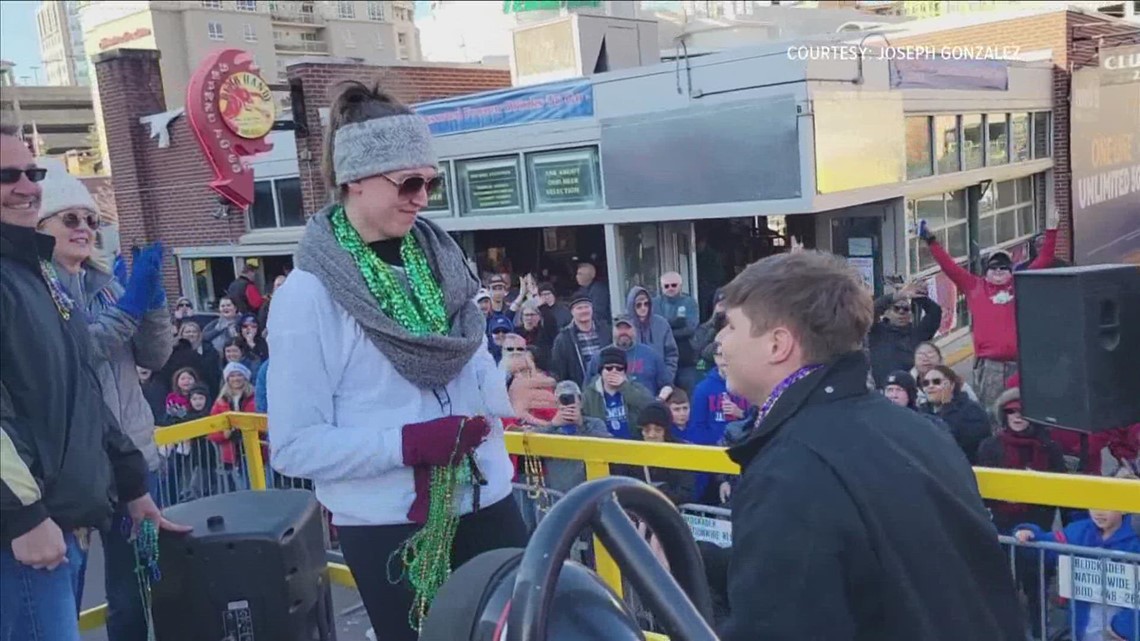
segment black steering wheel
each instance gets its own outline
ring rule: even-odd
[[[557,502],[536,529],[519,563],[511,599],[506,641],[546,641],[548,616],[560,574],[574,542],[587,525],[597,535],[644,603],[662,625],[672,641],[718,641],[708,622],[712,619],[711,598],[702,559],[686,523],[670,501],[658,490],[642,482],[626,477],[608,477],[588,482],[574,489]],[[660,543],[673,574],[659,563],[648,543],[627,515],[633,513],[648,526]]]

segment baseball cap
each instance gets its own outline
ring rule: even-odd
[[[591,304],[592,306],[592,301],[589,296],[582,292],[577,292],[571,299],[569,307],[572,309],[579,304],[584,303]]]
[[[1010,267],[1012,264],[1012,260],[1010,256],[1007,252],[999,250],[990,254],[986,259],[985,264],[987,269],[995,267]]]
[[[490,295],[487,289],[481,287],[477,293],[474,300],[477,302],[484,299],[490,299]]]
[[[554,389],[554,395],[557,397],[566,394],[573,394],[576,396],[581,396],[581,390],[576,382],[569,380],[564,380],[557,384]]]
[[[613,324],[615,327],[620,324],[624,324],[631,327],[634,327],[631,317],[627,314],[618,314],[614,319]]]
[[[488,286],[491,287],[495,285],[502,285],[506,286],[508,284],[506,278],[500,274],[496,274],[491,276],[488,282]]]

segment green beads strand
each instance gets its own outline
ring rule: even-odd
[[[414,593],[413,604],[409,614],[409,624],[413,630],[419,631],[437,592],[450,576],[452,547],[459,522],[457,499],[459,488],[472,482],[469,465],[462,465],[434,467],[432,471],[428,517],[423,527],[406,540],[392,555],[400,558],[403,568],[403,576],[411,585]],[[389,577],[391,582],[396,583],[401,577]]]
[[[363,240],[348,220],[343,207],[337,207],[331,217],[334,234],[340,246],[350,254],[361,273],[369,290],[377,301],[382,311],[414,335],[447,334],[449,327],[442,292],[435,279],[422,249],[412,233],[405,235],[401,243],[400,252],[411,288],[411,296],[399,282],[392,268],[381,260]]]
[[[151,583],[158,582],[161,578],[159,567],[158,529],[152,520],[146,519],[141,522],[138,532],[134,541],[135,564],[135,571],[139,586],[144,615],[146,624],[148,641],[155,641],[155,634],[152,614]]]
[[[422,249],[412,233],[407,234],[401,242],[400,253],[410,287],[410,293],[399,282],[392,268],[377,257],[348,220],[343,207],[336,207],[331,216],[331,224],[338,243],[353,259],[371,293],[384,313],[414,335],[447,334],[449,327],[442,292],[437,283]],[[467,464],[433,467],[431,474],[428,517],[424,524],[395,551],[389,561],[399,557],[402,566],[400,576],[388,578],[394,584],[406,577],[414,592],[413,604],[409,614],[409,626],[418,631],[436,594],[451,573],[451,552],[459,521],[458,504],[459,488],[472,483],[471,469]]]

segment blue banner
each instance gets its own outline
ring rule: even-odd
[[[1008,67],[1003,61],[993,60],[975,60],[936,58],[932,59],[902,59],[890,61],[891,89],[990,90],[1006,91],[1008,87]]]
[[[521,87],[423,103],[414,106],[414,110],[426,119],[434,135],[444,135],[538,122],[593,117],[594,109],[592,86],[589,80],[577,79],[568,82]]]

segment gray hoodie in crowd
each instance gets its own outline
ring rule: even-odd
[[[172,352],[174,343],[169,310],[164,308],[147,311],[140,322],[118,308],[117,301],[124,293],[123,287],[109,274],[89,266],[78,274],[69,274],[57,265],[57,271],[64,286],[74,298],[81,299],[87,312],[95,368],[105,402],[125,433],[145,457],[149,469],[153,471],[159,467],[160,461],[154,439],[155,419],[141,386],[135,365],[157,372],[162,369]]]
[[[671,385],[675,380],[679,358],[678,346],[669,322],[659,314],[654,313],[653,298],[645,287],[633,286],[627,296],[627,312],[635,326],[639,342],[650,346],[664,359],[668,373],[668,379]],[[649,298],[650,309],[648,318],[643,323],[637,314],[634,303],[640,293],[645,293]]]

